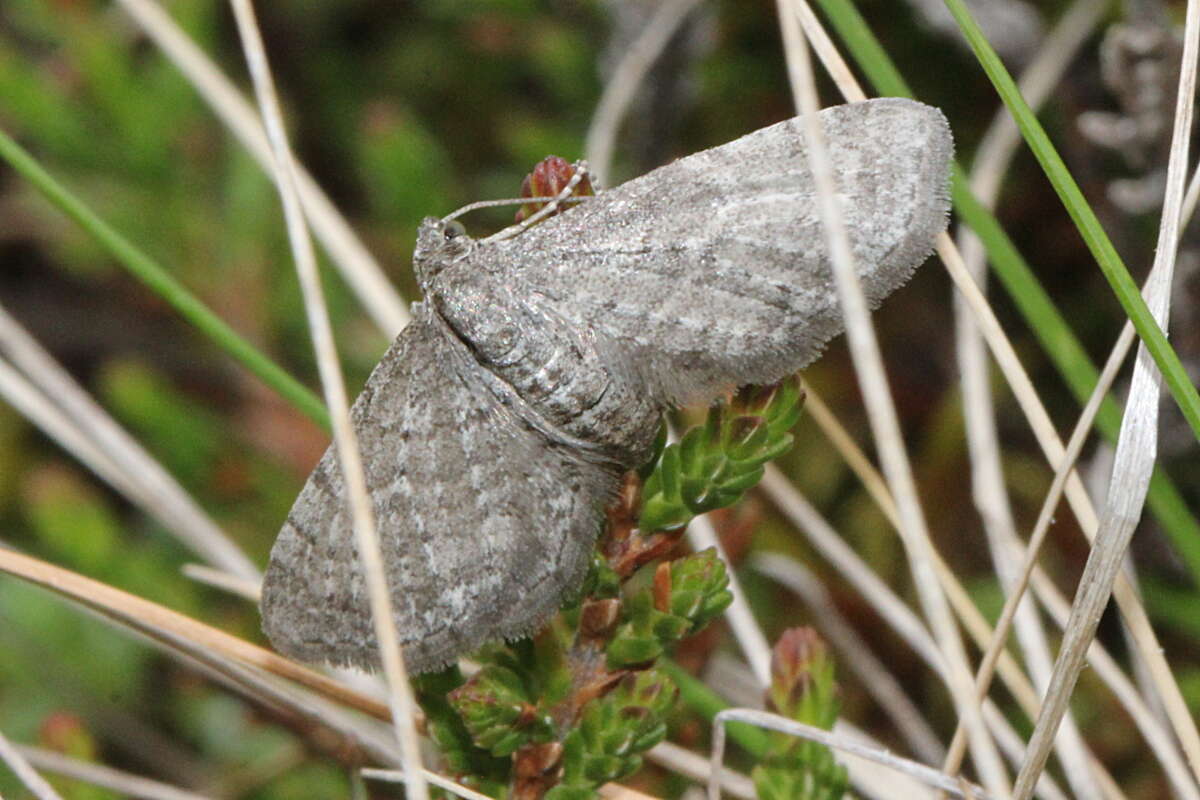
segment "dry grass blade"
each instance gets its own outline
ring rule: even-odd
[[[325,749],[355,765],[366,760],[390,766],[398,765],[401,760],[390,725],[383,728],[387,735],[382,735],[371,720],[355,716],[339,705],[302,691],[222,655],[200,649],[191,641],[163,631],[146,631],[147,638],[155,646],[216,683],[254,703],[268,708],[282,719],[313,735],[310,741],[320,749]],[[336,735],[331,742],[327,735],[330,731]]]
[[[770,686],[770,645],[754,617],[744,593],[731,565],[728,570],[729,588],[735,598],[723,614],[750,665],[760,687]],[[692,547],[698,551],[714,547],[722,560],[729,566],[729,561],[719,541],[711,521],[705,514],[692,520],[687,528],[687,537]]]
[[[208,800],[205,796],[164,783],[102,765],[82,760],[41,748],[17,745],[17,749],[35,767],[117,792],[124,796],[141,800]]]
[[[935,670],[940,668],[927,634],[910,612],[840,538],[831,527],[776,468],[769,466],[761,488],[790,520],[878,612]],[[1130,715],[1181,796],[1196,797],[1196,789],[1172,737],[1146,705],[1114,659],[1094,642],[1088,658],[1099,676]],[[807,387],[806,410],[874,498],[884,514],[895,525],[895,507],[881,477],[811,387]],[[991,628],[950,571],[939,559],[938,574],[959,617],[980,650],[986,650],[993,639]],[[1031,720],[1036,717],[1040,706],[1039,697],[1010,654],[1002,649],[997,667],[1006,686]],[[1036,568],[1032,575],[1034,591],[1061,629],[1069,613],[1068,604],[1048,577]],[[1115,785],[1101,764],[1093,760],[1092,770],[1105,788]],[[1015,555],[1023,559],[1023,546]]]
[[[320,749],[356,764],[367,758],[383,765],[400,764],[394,737],[381,737],[375,721],[349,712],[352,707],[391,721],[386,706],[335,684],[332,700],[290,687],[268,673],[273,669],[269,660],[261,670],[254,665],[255,647],[241,643],[249,651],[250,661],[238,659],[248,653],[230,654],[227,648],[229,636],[208,630],[198,623],[180,625],[170,612],[139,600],[109,605],[120,592],[59,570],[52,585],[40,582],[46,575],[16,573],[80,605],[82,611],[150,646],[239,695],[313,735],[312,742]],[[301,666],[298,674],[287,675],[303,685],[312,681]],[[81,589],[96,602],[81,601],[75,595]],[[320,682],[333,683],[319,674],[314,687],[323,692]],[[14,565],[27,571],[28,563]],[[285,676],[290,670],[275,670]],[[338,734],[332,740],[326,732]],[[44,571],[56,569],[42,565]],[[279,658],[267,652],[269,658]]]
[[[1072,693],[1102,612],[1109,599],[1129,542],[1142,511],[1157,453],[1159,391],[1162,378],[1144,346],[1140,345],[1115,458],[1105,512],[1085,569],[1047,695],[1014,789],[1015,800],[1026,800],[1044,764],[1057,727]],[[1164,329],[1169,315],[1170,289],[1179,234],[1195,88],[1197,48],[1200,44],[1200,3],[1188,2],[1183,52],[1165,194],[1155,262],[1145,290],[1147,306]],[[1200,770],[1193,752],[1193,770]]]
[[[251,106],[229,80],[153,0],[119,0],[121,6],[173,63],[269,176],[273,174],[271,149],[262,127]],[[388,338],[393,338],[409,321],[408,307],[384,274],[383,270],[359,240],[337,209],[303,167],[297,164],[295,175],[301,202],[316,234],[372,319]]]
[[[1062,491],[1089,434],[1103,399],[1109,390],[1123,359],[1119,345],[1105,367],[1094,393],[1083,411],[1069,442],[1064,460],[1060,466],[1045,500],[1024,556],[1024,563],[1019,575],[1013,577],[1006,589],[1006,601],[975,676],[980,693],[986,693],[990,684],[997,659],[1003,651],[1010,626],[1016,618],[1024,593],[1034,569],[1054,511],[1061,499]],[[955,774],[960,766],[965,730],[959,725],[943,768],[949,774]],[[1126,330],[1132,342],[1132,326],[1127,326]]]
[[[699,4],[699,0],[667,0],[659,6],[654,16],[619,63],[596,105],[586,138],[584,150],[586,159],[602,182],[608,179],[617,133],[628,109],[647,73],[689,13]]]
[[[944,774],[930,767],[894,755],[884,748],[866,745],[847,737],[766,712],[749,709],[725,709],[717,714],[713,723],[714,727],[712,761],[712,777],[708,791],[709,800],[718,800],[720,796],[720,784],[717,779],[721,772],[725,738],[725,723],[730,722],[743,722],[811,740],[828,747],[887,766],[906,776],[956,796],[984,800],[995,797],[982,788]]]
[[[941,666],[928,633],[905,606],[835,533],[832,528],[788,481],[775,469],[769,468],[761,487],[775,504],[809,540],[812,545],[844,576],[894,630],[940,675]],[[1192,797],[1191,781],[1170,735],[1142,700],[1113,658],[1094,642],[1089,657],[1096,673],[1128,712],[1175,785],[1185,787],[1182,796]],[[979,648],[986,649],[992,640],[991,628],[945,565],[938,563],[939,573],[957,614]],[[894,516],[894,507],[881,480],[833,419],[823,421],[823,428],[848,463],[862,465],[867,471],[858,475],[863,485],[883,487],[875,499],[888,517]],[[1006,686],[1030,719],[1035,718],[1039,708],[1039,696],[1009,653],[1001,649],[998,669]],[[1061,628],[1070,610],[1067,603],[1047,576],[1036,570],[1033,574],[1033,585],[1038,596]],[[1106,788],[1115,785],[1101,764],[1093,760],[1093,770]],[[826,424],[834,424],[833,430],[824,429]],[[813,411],[811,392],[808,408]]]
[[[60,410],[13,366],[0,357],[0,394],[14,410],[23,416],[100,478],[139,506],[146,501],[145,493],[105,452],[98,447]]]
[[[242,598],[248,600],[257,605],[261,598],[261,583],[242,579],[229,573],[192,563],[183,565],[182,573],[193,580]]]
[[[685,776],[706,786],[711,777],[711,764],[710,759],[665,740],[647,753],[648,759],[673,772]],[[752,782],[749,777],[731,770],[723,769],[720,778],[722,790],[730,795],[747,800],[754,800],[756,793]]]
[[[1129,715],[1149,746],[1150,750],[1161,763],[1171,783],[1182,797],[1194,799],[1200,795],[1176,742],[1162,720],[1159,708],[1151,709],[1137,688],[1112,656],[1096,641],[1092,641],[1088,651],[1089,664]],[[1070,603],[1045,576],[1034,571],[1032,585],[1040,601],[1060,629],[1065,629],[1070,615]]]
[[[295,186],[295,170],[261,37],[249,0],[231,0],[235,17],[274,157],[276,179],[300,283],[326,401],[332,417],[335,444],[349,502],[357,546],[367,588],[377,645],[390,688],[393,718],[409,778],[407,789],[416,800],[427,800],[428,794],[414,719],[416,707],[399,644],[371,501],[368,495],[357,440],[348,412],[348,402],[314,254]]]
[[[468,800],[492,800],[488,796],[444,778],[426,769],[425,777],[428,782],[458,797]],[[389,782],[402,783],[407,781],[405,773],[393,770],[365,769],[360,772],[366,778]]]
[[[942,658],[924,624],[881,578],[850,548],[829,523],[778,470],[769,468],[761,484],[763,489],[796,529],[804,534],[813,546],[855,589],[898,635],[928,664],[940,673],[942,669]]]
[[[790,520],[878,612],[936,670],[939,666],[927,633],[903,603],[878,579],[776,468],[769,466],[761,488]],[[1171,735],[1139,695],[1114,659],[1094,641],[1088,657],[1099,678],[1112,690],[1119,703],[1126,709],[1182,797],[1196,798],[1197,791]],[[810,386],[806,387],[808,412],[875,499],[883,513],[895,524],[895,507],[880,476]],[[945,564],[938,563],[939,577],[943,582],[957,614],[979,648],[985,651],[993,640],[992,630]],[[1041,704],[1036,693],[1007,650],[1000,650],[998,669],[1006,685],[1030,719],[1035,718]],[[1036,595],[1061,629],[1065,625],[1070,607],[1047,575],[1035,568],[1031,578]],[[1107,788],[1114,785],[1101,764],[1093,761],[1093,770],[1110,796],[1116,796]],[[1014,555],[1024,560],[1024,547]]]
[[[1048,683],[1052,666],[1050,648],[1031,598],[1013,606],[1012,597],[1021,598],[1025,588],[1019,560],[1015,555],[1019,546],[1001,461],[1001,450],[991,394],[990,372],[984,343],[962,299],[955,297],[956,339],[974,501],[985,531],[1001,585],[1009,599],[1005,611],[1015,608],[1016,632],[1032,678],[1042,690]],[[1076,0],[1045,39],[1021,79],[1021,90],[1035,109],[1045,101],[1109,6],[1104,0]],[[976,153],[969,183],[979,199],[990,208],[994,204],[1006,168],[1022,139],[1015,124],[1003,108],[992,122]],[[1090,797],[1099,793],[1089,754],[1073,718],[1068,716],[1055,743],[1068,780],[1077,796]],[[958,235],[967,268],[981,286],[986,282],[983,245],[965,226]],[[993,636],[993,645],[977,671],[976,686],[985,695],[991,680],[989,661],[1000,654],[1007,631],[1007,618],[1003,613]],[[966,732],[960,722],[942,769],[955,775],[961,761]],[[1037,555],[1038,545],[1030,545],[1030,560]]]
[[[428,782],[458,797],[468,800],[492,800],[488,796],[450,780],[430,771],[426,770],[425,777]],[[372,769],[361,769],[361,775],[365,778],[395,783],[406,783],[407,779],[404,772],[392,770]]]
[[[7,394],[25,415],[49,433],[90,468],[161,523],[192,550],[211,563],[242,578],[257,580],[261,575],[256,567],[149,453],[104,411],[4,308],[0,307],[0,352],[16,369],[4,371],[4,385],[13,391]]]
[[[965,650],[933,566],[932,546],[882,363],[866,303],[854,263],[849,237],[836,198],[837,190],[817,114],[819,103],[807,48],[792,3],[780,0],[779,9],[792,88],[803,118],[808,157],[817,192],[817,205],[829,248],[837,292],[845,321],[846,335],[884,472],[897,503],[901,524],[900,532],[921,604],[947,666],[947,681],[957,712],[968,726],[973,758],[986,786],[999,796],[1008,790],[1008,780],[996,748],[985,728],[973,684]]]
[[[786,478],[776,469],[769,467],[761,486],[775,504],[811,542],[856,588],[933,669],[941,670],[941,665],[927,631],[902,601],[876,576]],[[833,417],[813,403],[814,395],[808,394],[809,409],[823,431],[866,488],[893,526],[898,527],[895,505],[882,478]],[[936,573],[960,621],[979,647],[985,647],[993,634],[983,614],[974,605],[968,593],[939,555],[934,551]],[[1031,717],[1037,709],[1037,693],[1009,653],[1002,652],[997,666],[1007,687]]]
[[[938,249],[945,265],[966,299],[1017,399],[1031,424],[1045,456],[1054,464],[1063,463],[1065,448],[1055,432],[1044,407],[1039,402],[1028,375],[1017,360],[1011,344],[1003,335],[994,314],[965,270],[957,250],[947,236],[943,236]],[[1117,574],[1114,595],[1143,657],[1149,666],[1157,689],[1166,707],[1173,727],[1189,755],[1200,752],[1200,739],[1179,688],[1136,593],[1123,576]],[[1066,496],[1086,536],[1093,540],[1099,524],[1094,508],[1078,475],[1073,472],[1067,477]],[[1200,757],[1195,757],[1193,763],[1200,763]]]
[[[763,485],[780,509],[809,540],[868,601],[876,611],[913,649],[945,683],[946,668],[931,636],[916,617],[880,578],[868,569],[801,495],[777,473],[769,473]],[[976,643],[982,647],[989,641],[990,629],[963,589],[939,560],[937,567],[956,609]],[[1001,671],[1006,683],[1027,715],[1032,719],[1038,711],[1036,691],[1007,652],[1001,655]],[[1014,763],[1019,762],[1022,744],[1006,717],[980,692],[985,721],[998,742],[1005,742],[1006,752]],[[786,565],[788,561],[785,557],[771,556],[780,564]],[[1046,782],[1048,797],[1053,790],[1053,783]],[[790,564],[784,572],[791,572]]]
[[[385,721],[391,718],[387,708],[314,671],[269,651],[152,602],[37,559],[0,548],[0,570],[45,588],[129,625],[153,637],[153,630],[165,631],[198,647],[220,653],[229,658],[258,668],[295,682],[348,707],[353,708]]]
[[[900,683],[879,659],[837,608],[818,578],[799,561],[774,554],[760,554],[754,557],[750,566],[799,595],[808,607],[811,619],[842,657],[849,670],[857,675],[862,686],[875,700],[908,742],[914,753],[924,761],[940,761],[946,755],[944,747],[923,715],[906,693]]]
[[[0,761],[4,762],[37,800],[62,800],[59,794],[33,768],[19,750],[0,731]]]

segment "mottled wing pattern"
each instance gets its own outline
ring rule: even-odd
[[[603,506],[617,489],[614,471],[590,464],[525,426],[458,365],[469,356],[425,310],[399,336],[370,378],[352,410],[380,534],[397,627],[410,669],[419,672],[439,668],[485,641],[527,635],[557,611],[564,593],[582,580],[599,527]],[[298,498],[274,546],[263,589],[262,610],[265,631],[277,649],[297,659],[371,668],[379,664],[374,635],[339,467],[332,447],[322,458]]]
[[[733,385],[773,382],[811,362],[842,327],[799,121],[794,119],[757,131],[733,142],[682,159],[611,190],[512,239],[479,247],[473,256],[482,261],[518,264],[513,276],[554,303],[560,313],[577,324],[609,335],[626,346],[661,401],[707,400]],[[930,252],[936,234],[945,229],[952,141],[945,119],[938,110],[906,99],[884,99],[826,109],[821,116],[835,169],[846,220],[866,293],[873,307],[905,281]]]

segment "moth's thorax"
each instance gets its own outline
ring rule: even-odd
[[[593,444],[604,457],[630,467],[641,464],[656,433],[661,410],[651,400],[641,381],[628,373],[627,362],[604,341],[555,313],[545,299],[525,288],[518,280],[488,272],[465,261],[439,274],[428,286],[431,305],[471,350],[478,363],[506,384],[539,416],[551,435],[557,433]]]

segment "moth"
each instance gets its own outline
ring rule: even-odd
[[[798,117],[679,160],[597,196],[512,238],[477,242],[455,224],[428,217],[419,229],[413,262],[424,298],[369,378],[352,411],[378,525],[396,627],[411,672],[436,670],[487,642],[524,637],[546,622],[584,577],[606,505],[614,496],[622,473],[647,459],[664,410],[679,404],[708,403],[740,385],[773,383],[813,361],[843,327]],[[910,277],[946,226],[952,138],[944,116],[934,108],[904,99],[879,99],[821,111],[844,214],[865,293],[873,308]],[[265,633],[279,651],[305,661],[375,668],[379,657],[339,465],[331,447],[307,481],[275,542],[264,582],[261,608]]]

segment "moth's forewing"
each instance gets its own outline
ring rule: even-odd
[[[521,423],[469,374],[469,353],[454,352],[457,345],[423,308],[402,332],[372,374],[352,410],[374,507],[397,626],[409,669],[416,673],[438,668],[487,642],[526,635],[545,622],[582,578],[599,529],[602,507],[615,491],[617,473],[587,463]],[[343,484],[334,451],[330,447],[303,488],[273,548],[263,587],[263,627],[276,649],[302,660],[374,668],[379,659]]]
[[[563,316],[622,342],[664,400],[706,401],[733,385],[773,382],[805,366],[843,328],[798,118],[756,131],[733,142],[679,160],[611,190],[515,238],[480,250],[477,258],[518,265],[512,278],[553,299]],[[890,98],[830,108],[821,113],[847,225],[867,297],[874,306],[904,282],[931,251],[935,236],[946,228],[952,138],[939,110],[909,100]]]

